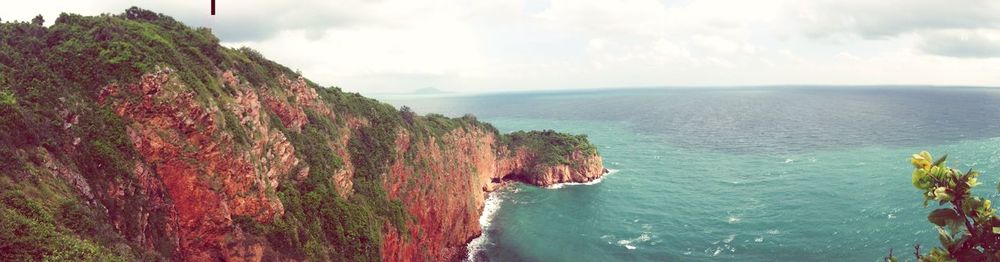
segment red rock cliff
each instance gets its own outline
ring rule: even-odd
[[[499,188],[502,181],[515,180],[538,186],[548,186],[559,183],[572,182],[587,182],[599,178],[607,172],[600,157],[596,154],[590,155],[575,150],[568,158],[571,164],[550,165],[539,163],[535,154],[526,148],[508,148],[500,143],[494,134],[480,130],[458,130],[447,134],[444,138],[446,144],[454,146],[448,150],[440,150],[432,140],[415,148],[402,147],[392,173],[384,184],[390,191],[390,197],[403,200],[408,210],[416,218],[408,232],[389,231],[384,242],[383,261],[436,261],[465,259],[467,242],[483,233],[478,220],[483,211],[486,194]],[[405,165],[401,156],[410,149],[428,153],[420,154],[419,160],[431,166],[431,173],[422,173],[414,166]],[[396,144],[401,146],[408,144],[409,137],[402,133]]]
[[[171,227],[166,233],[178,243],[174,258],[184,260],[240,260],[257,261],[277,256],[266,241],[259,237],[246,234],[232,221],[234,216],[249,216],[263,224],[284,213],[282,202],[272,193],[281,181],[300,181],[309,171],[283,133],[262,118],[262,111],[271,110],[288,131],[299,132],[309,122],[303,109],[310,108],[332,119],[334,114],[301,79],[295,81],[282,78],[280,87],[255,88],[239,82],[231,71],[219,73],[219,81],[237,90],[234,102],[222,105],[197,101],[194,94],[167,69],[157,73],[143,76],[140,82],[128,85],[109,85],[101,93],[99,102],[112,106],[117,114],[131,122],[128,133],[143,161],[136,167],[140,176],[153,181],[145,190],[165,190],[171,201],[167,205]],[[535,153],[525,147],[507,148],[494,133],[478,128],[457,128],[440,137],[431,136],[417,143],[406,129],[398,131],[395,143],[396,153],[383,182],[390,199],[401,200],[412,218],[402,233],[385,221],[382,259],[386,261],[436,261],[463,258],[468,241],[482,233],[478,220],[483,211],[486,194],[498,188],[501,181],[514,180],[540,186],[569,182],[586,182],[598,178],[605,173],[600,156],[576,150],[566,157],[570,164],[540,164]],[[219,106],[234,113],[239,122],[249,133],[249,142],[242,146],[233,135],[220,129],[225,116],[220,113]],[[349,164],[336,174],[333,182],[342,196],[351,197],[353,168]],[[328,146],[343,159],[366,156],[350,154],[347,149],[350,132],[343,132],[340,139]],[[364,120],[352,118],[343,129],[348,130],[368,125]],[[125,99],[137,95],[142,99]]]
[[[591,181],[604,173],[599,155],[585,138],[548,131],[538,133],[502,134],[474,117],[450,118],[439,115],[422,116],[336,87],[321,87],[251,49],[223,47],[209,29],[191,28],[165,15],[135,7],[117,15],[85,16],[63,13],[50,27],[35,23],[0,23],[0,145],[0,212],[9,230],[0,230],[0,238],[6,241],[0,260],[66,260],[65,254],[80,254],[74,260],[277,261],[299,260],[408,261],[441,261],[463,257],[467,241],[482,233],[478,222],[486,194],[508,179],[544,186],[555,183]],[[24,234],[22,228],[34,229],[40,234]]]

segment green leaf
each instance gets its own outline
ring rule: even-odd
[[[934,162],[933,166],[941,166],[946,160],[948,155],[946,154]]]
[[[15,97],[12,92],[4,90],[0,90],[0,105],[5,105],[12,106],[17,104],[16,98]]]
[[[950,224],[949,224],[947,228],[951,233],[951,237],[953,238],[957,235],[961,233],[961,230],[962,232],[964,228],[964,224],[954,223]]]
[[[1000,227],[992,227],[992,230],[994,234],[1000,234]]]
[[[958,223],[961,219],[957,213],[953,209],[945,208],[941,208],[933,211],[929,214],[928,219],[931,223],[942,227],[950,223]]]
[[[941,227],[937,227],[937,228],[939,235],[939,240],[943,246],[947,248],[954,244],[954,241],[951,235],[947,232]]]
[[[982,207],[983,203],[982,199],[978,197],[973,197],[966,199],[963,203],[963,210],[968,211],[966,212],[972,211],[978,209]]]

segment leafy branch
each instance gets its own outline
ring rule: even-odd
[[[933,210],[928,216],[928,220],[936,227],[941,246],[932,248],[927,254],[922,254],[916,245],[914,254],[918,261],[1000,261],[1000,219],[995,214],[996,210],[991,208],[991,200],[971,195],[970,190],[979,185],[978,178],[979,172],[970,169],[964,173],[947,166],[947,156],[934,160],[929,152],[924,151],[911,156],[911,162],[914,166],[912,181],[913,186],[922,191],[925,207],[932,201],[937,201],[939,205],[944,207]],[[889,256],[885,257],[885,261],[899,261],[890,251]]]

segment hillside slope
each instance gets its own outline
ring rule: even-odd
[[[472,116],[449,118],[439,115],[419,116],[335,87],[322,87],[246,48],[223,48],[207,28],[192,29],[167,16],[133,7],[122,14],[88,17],[63,13],[50,28],[37,23],[0,23],[0,244],[0,257],[18,260],[60,259],[137,260],[442,260],[464,258],[466,242],[481,233],[478,222],[486,194],[508,179],[539,185],[594,180],[605,172],[595,147],[583,136],[544,131],[503,134]]]

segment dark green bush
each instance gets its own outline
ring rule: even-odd
[[[245,145],[249,144],[251,141],[250,137],[247,134],[244,127],[239,121],[235,114],[234,114],[228,110],[222,110],[225,123],[225,129],[232,135],[234,139],[238,144]]]
[[[61,224],[69,216],[75,216],[86,212],[79,210],[66,212],[60,211],[60,214],[55,216],[46,208],[44,203],[26,196],[18,191],[5,188],[6,191],[2,193],[0,207],[0,256],[3,260],[18,261],[128,261],[128,255],[118,254],[92,241],[82,238],[72,231],[75,226],[85,227],[84,223],[89,223],[88,217],[77,217],[81,220],[70,224]],[[63,230],[60,225],[68,229]]]
[[[93,212],[93,210],[75,201],[68,201],[63,204],[56,215],[56,221],[60,224],[71,230],[77,234],[87,236],[91,236],[101,234],[105,234],[108,232],[98,232],[98,222],[94,219],[99,216]]]
[[[541,163],[550,164],[571,164],[565,157],[578,150],[587,155],[593,155],[597,153],[596,148],[590,143],[585,135],[571,135],[550,130],[542,131],[519,131],[508,134],[503,137],[503,141],[512,149],[516,149],[521,147],[525,147],[537,154]]]

